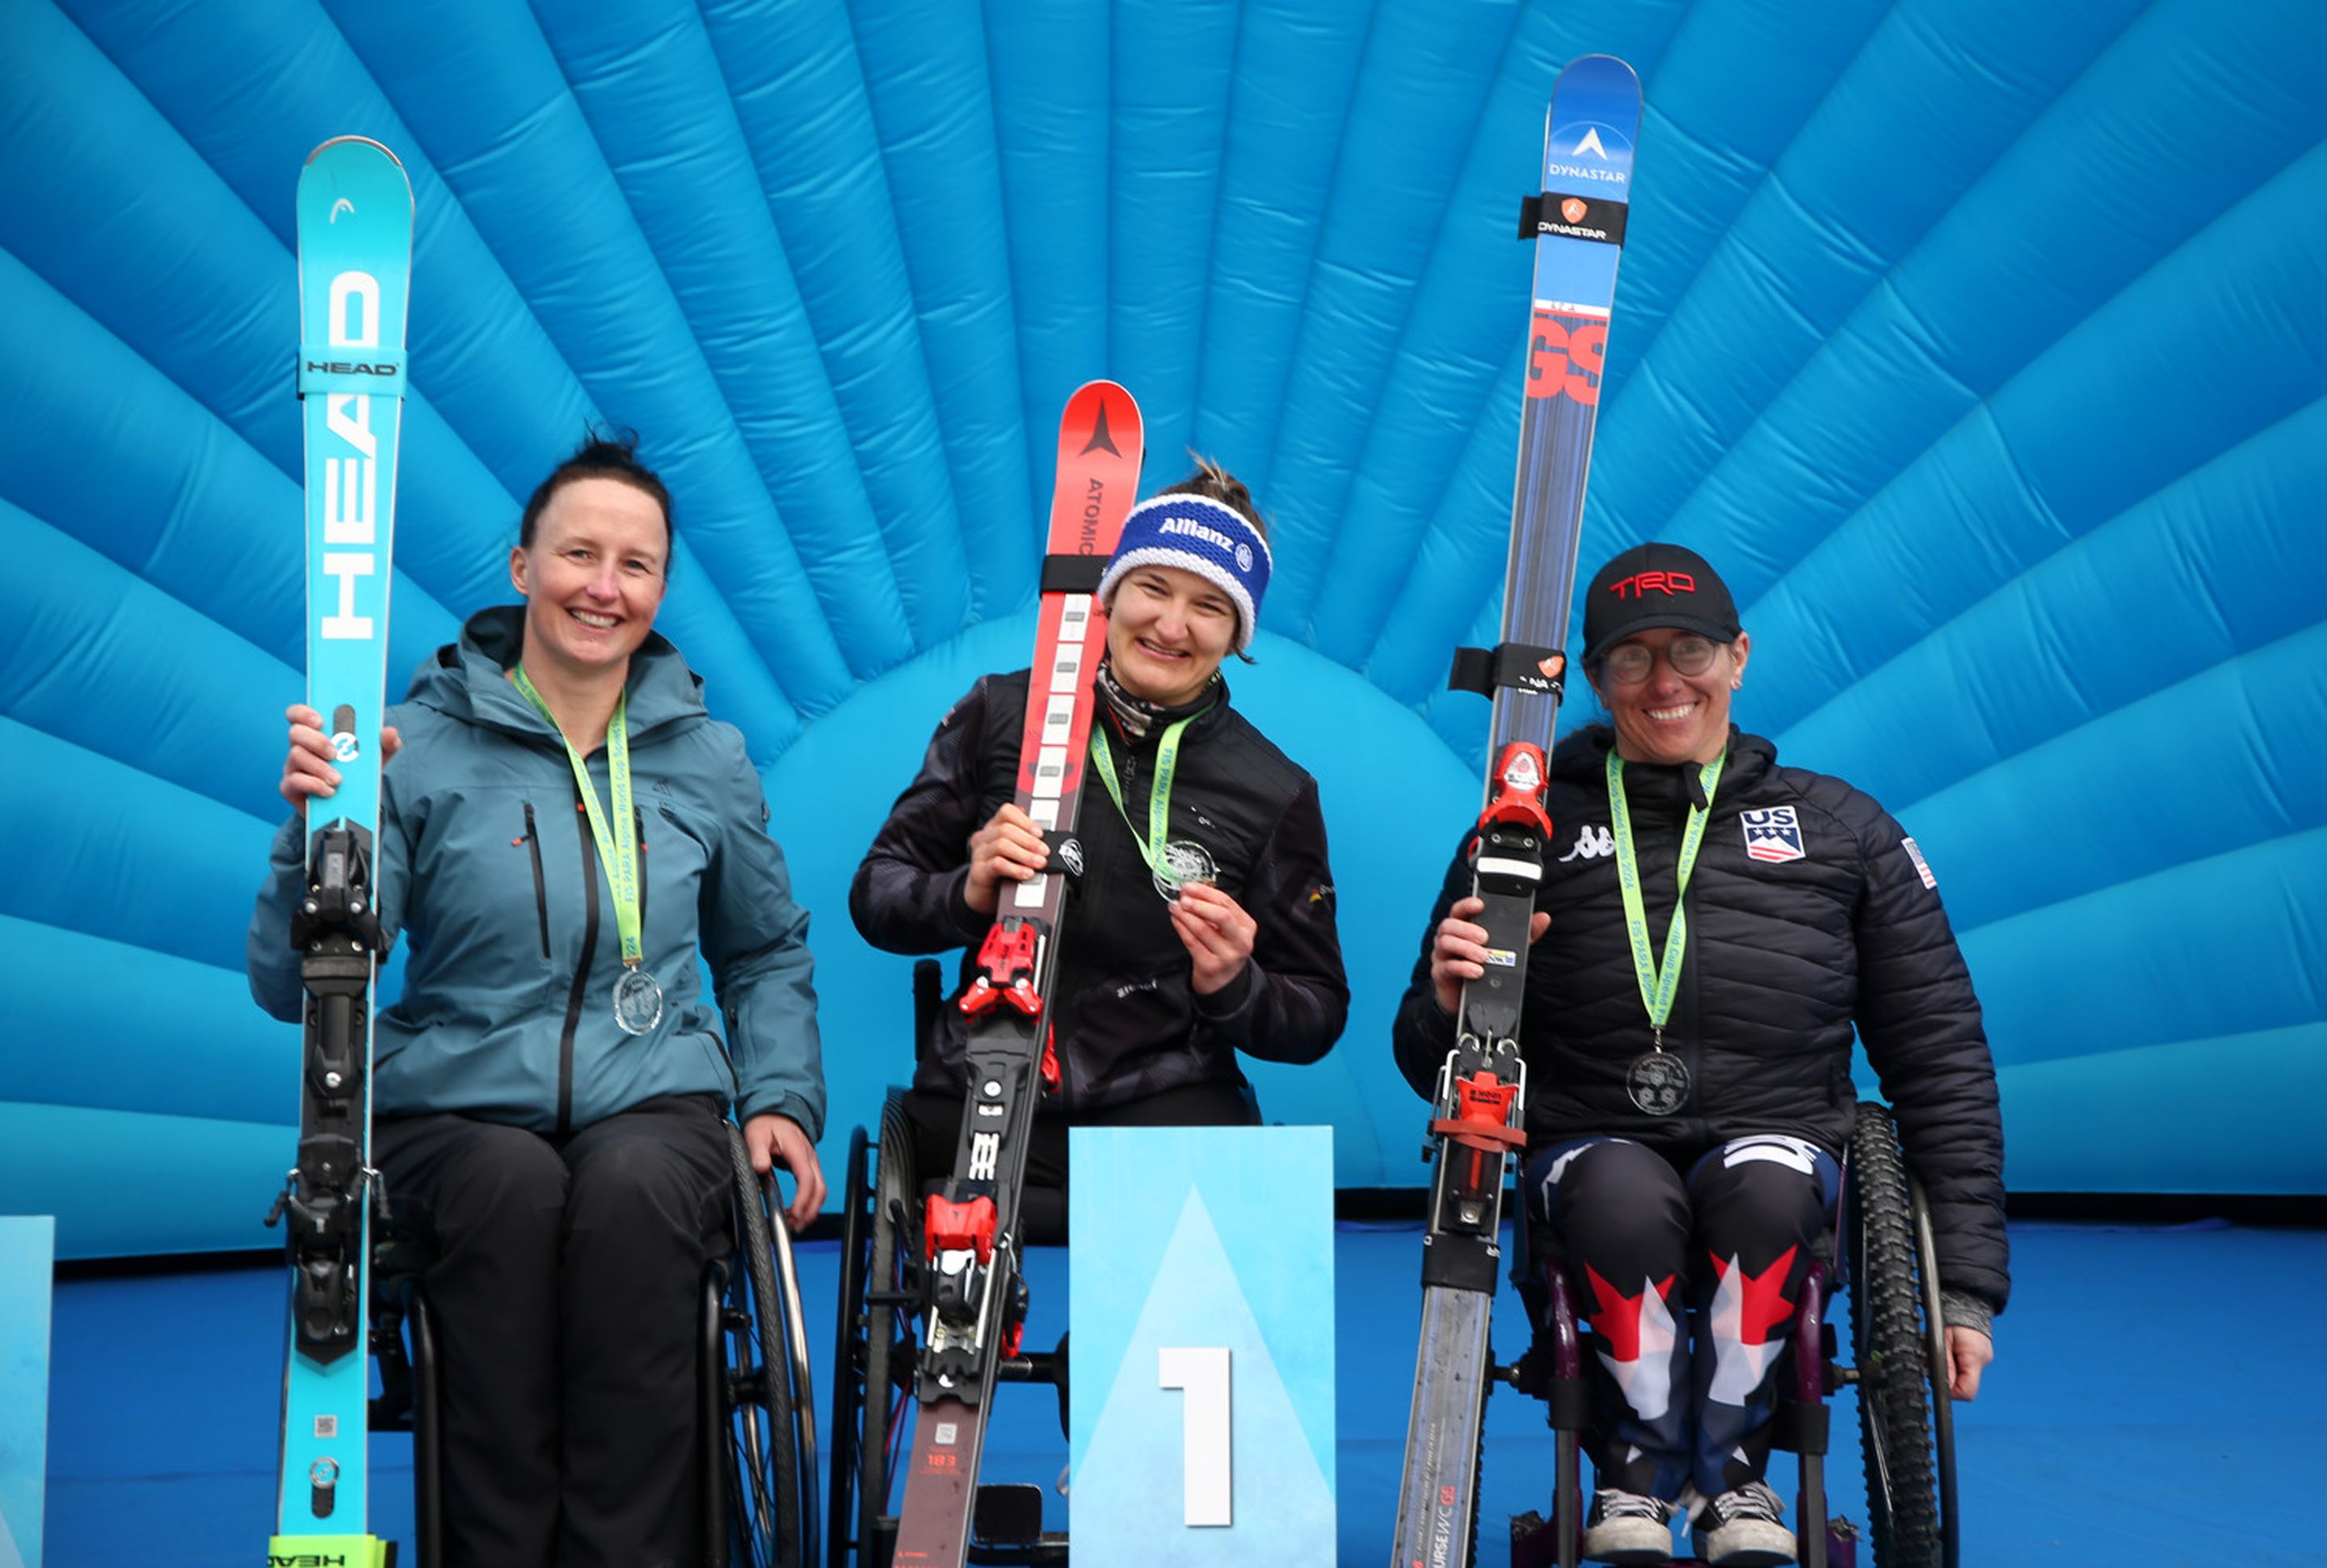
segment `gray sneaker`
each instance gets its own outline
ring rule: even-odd
[[[1581,1543],[1582,1555],[1588,1560],[1612,1564],[1650,1565],[1669,1563],[1672,1559],[1672,1522],[1682,1512],[1679,1503],[1610,1488],[1596,1490]]]
[[[1710,1568],[1772,1568],[1795,1562],[1797,1545],[1794,1534],[1779,1522],[1784,1504],[1764,1480],[1755,1479],[1706,1501],[1696,1516],[1694,1539],[1696,1553]]]

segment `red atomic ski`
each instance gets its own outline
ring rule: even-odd
[[[1036,1096],[1057,1081],[1048,1014],[1058,959],[1060,920],[1079,854],[1073,838],[1095,699],[1092,680],[1105,649],[1107,619],[1094,592],[1135,498],[1142,456],[1140,412],[1128,392],[1110,381],[1090,381],[1070,397],[1062,421],[1038,632],[1022,741],[1016,800],[1052,845],[1052,870],[1008,889],[977,957],[977,976],[958,1003],[974,1021],[967,1047],[969,1096],[952,1173],[925,1205],[920,1314],[925,1333],[914,1387],[919,1408],[892,1568],[957,1568],[967,1560],[987,1411],[999,1364],[1016,1354],[1025,1311],[1019,1268],[1018,1205]]]

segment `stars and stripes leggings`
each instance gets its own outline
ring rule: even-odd
[[[1762,1477],[1768,1460],[1775,1382],[1816,1237],[1831,1220],[1841,1173],[1836,1155],[1794,1135],[1765,1134],[1735,1138],[1690,1159],[1691,1150],[1667,1154],[1630,1140],[1591,1136],[1536,1151],[1524,1172],[1528,1213],[1555,1237],[1558,1255],[1544,1266],[1565,1267],[1577,1307],[1593,1329],[1585,1368],[1594,1419],[1584,1442],[1602,1486],[1671,1499],[1690,1481],[1707,1498]]]

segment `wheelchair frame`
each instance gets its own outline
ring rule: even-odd
[[[789,1237],[767,1187],[752,1169],[740,1128],[727,1124],[735,1224],[730,1255],[706,1264],[700,1302],[697,1394],[703,1460],[697,1479],[706,1568],[759,1568],[812,1563],[818,1552],[817,1435],[802,1302]],[[409,1431],[414,1436],[415,1554],[420,1568],[435,1568],[443,1560],[438,1335],[417,1268],[395,1261],[392,1242],[375,1261],[370,1348],[379,1367],[382,1393],[370,1403],[371,1431]]]
[[[1827,1396],[1855,1385],[1875,1563],[1882,1568],[1957,1568],[1959,1537],[1949,1372],[1930,1212],[1919,1181],[1906,1167],[1890,1110],[1870,1100],[1859,1105],[1836,1216],[1836,1261],[1846,1269],[1854,1366],[1836,1363],[1836,1337],[1827,1315],[1836,1265],[1814,1259],[1806,1276],[1793,1330],[1790,1386],[1781,1389],[1772,1444],[1798,1454],[1797,1535],[1801,1568],[1857,1568],[1857,1537],[1848,1520],[1828,1519],[1824,1472],[1830,1423]],[[1579,1319],[1564,1271],[1548,1270],[1544,1280],[1550,1307],[1538,1340],[1516,1367],[1492,1368],[1492,1377],[1547,1398],[1556,1442],[1553,1517],[1522,1515],[1511,1522],[1512,1568],[1576,1568],[1584,1510],[1579,1440],[1588,1423]],[[1525,1245],[1528,1221],[1522,1215],[1514,1229]]]
[[[842,1232],[827,1517],[827,1568],[890,1568],[899,1515],[889,1508],[896,1428],[911,1395],[919,1347],[912,1317],[922,1298],[903,1273],[916,1264],[921,1197],[912,1128],[897,1088],[885,1095],[876,1143],[859,1126],[852,1133],[842,1189]],[[1031,1484],[984,1483],[978,1487],[967,1561],[979,1564],[1063,1564],[1067,1555],[1067,1535],[1040,1529],[1041,1489]],[[997,1381],[1051,1383],[1058,1389],[1061,1428],[1066,1427],[1067,1360],[1064,1343],[1052,1353],[1022,1351],[997,1363]],[[921,1060],[943,1002],[943,969],[937,959],[916,961],[913,973],[915,1059]]]

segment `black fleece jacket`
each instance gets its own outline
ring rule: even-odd
[[[1594,1133],[1628,1137],[1681,1157],[1745,1133],[1789,1132],[1840,1153],[1855,1115],[1850,1067],[1854,1024],[1895,1113],[1908,1155],[1930,1199],[1943,1283],[2001,1309],[2008,1293],[2000,1113],[1993,1064],[1967,970],[1936,891],[1903,828],[1872,798],[1837,779],[1779,764],[1770,741],[1734,733],[1686,898],[1689,936],[1664,1046],[1686,1059],[1694,1089],[1678,1115],[1653,1118],[1634,1107],[1624,1087],[1630,1063],[1651,1048],[1651,1033],[1631,957],[1615,865],[1604,766],[1613,733],[1600,726],[1570,736],[1554,752],[1547,800],[1555,830],[1537,905],[1552,920],[1529,958],[1521,1031],[1528,1074],[1528,1132],[1536,1144]],[[1679,850],[1697,769],[1628,764],[1623,771],[1650,938],[1659,957],[1673,910]],[[1393,1030],[1397,1065],[1420,1094],[1430,1094],[1453,1031],[1428,979],[1431,935],[1453,901],[1471,892],[1467,832],[1447,873]],[[1749,827],[1781,858],[1749,856]]]
[[[1191,963],[1121,812],[1088,764],[1076,821],[1086,865],[1068,898],[1052,1013],[1062,1083],[1043,1109],[1073,1115],[1202,1082],[1244,1082],[1235,1052],[1301,1064],[1321,1059],[1341,1032],[1349,1005],[1317,785],[1230,706],[1224,680],[1216,703],[1184,730],[1170,804],[1170,837],[1202,844],[1219,867],[1215,883],[1250,913],[1257,929],[1251,962],[1222,992],[1199,998],[1191,986]],[[1014,795],[1029,672],[982,677],[940,722],[917,776],[897,799],[851,884],[850,910],[859,932],[876,947],[910,954],[964,947],[959,980],[966,985],[991,918],[972,912],[965,899],[969,837]],[[915,1087],[962,1093],[966,1020],[951,1006],[942,1009],[935,1049],[916,1072]],[[1109,729],[1127,810],[1145,830],[1156,737],[1133,742]]]

